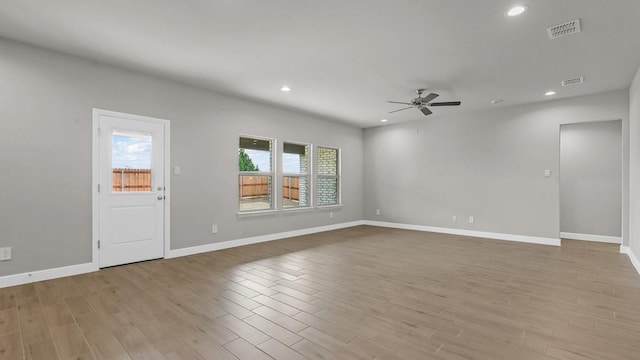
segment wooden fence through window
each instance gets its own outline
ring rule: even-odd
[[[239,190],[240,198],[247,198],[265,196],[269,195],[269,176],[253,176],[241,175],[239,178]],[[283,188],[282,193],[284,198],[292,200],[299,200],[299,177],[283,177]]]
[[[134,169],[114,168],[112,178],[112,192],[146,192],[151,191],[151,169]]]
[[[293,200],[299,201],[299,177],[283,177],[283,198]]]
[[[151,191],[151,169],[131,169],[115,168],[113,171],[113,176],[112,180],[113,192],[138,192]],[[239,189],[241,198],[249,198],[269,195],[269,176],[239,176]],[[299,200],[299,177],[284,177],[282,192],[283,198],[293,200]]]

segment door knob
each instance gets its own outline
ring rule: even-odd
[[[163,200],[165,197],[162,195],[160,195],[156,198],[159,200]]]

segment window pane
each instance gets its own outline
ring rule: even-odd
[[[305,144],[285,143],[283,145],[283,172],[282,193],[282,203],[283,208],[293,208],[306,207],[310,206],[310,182],[308,176],[296,176],[301,175],[309,174],[310,170],[309,145]]]
[[[239,146],[239,171],[244,172],[248,171],[253,172],[271,172],[272,156],[272,141],[268,140],[251,138],[244,137],[240,137]]]
[[[309,197],[309,176],[285,176],[283,179],[283,188],[282,192],[283,196],[283,208],[291,208],[306,207],[310,206]]]
[[[151,191],[151,166],[152,136],[145,134],[128,133],[113,131],[112,136],[112,192],[140,192]]]
[[[268,210],[272,208],[272,195],[271,191],[272,187],[272,176],[262,176],[240,175],[239,178],[239,193],[240,195],[239,210],[242,211]]]
[[[238,159],[239,169],[239,186],[238,190],[239,198],[239,211],[249,211],[268,210],[273,209],[273,178],[272,174],[273,152],[273,140],[248,137],[239,137],[239,155]]]
[[[338,175],[338,149],[318,147],[318,175]]]
[[[334,177],[327,178],[325,177],[318,177],[318,181],[317,185],[318,191],[318,206],[329,205],[338,205],[338,179]]]
[[[288,143],[284,143],[283,160],[283,173],[288,174],[307,174],[309,171],[309,161],[308,150],[309,146],[305,145]]]

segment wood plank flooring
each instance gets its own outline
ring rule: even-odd
[[[640,278],[625,255],[618,254],[618,246],[565,240],[561,248],[364,226],[352,228],[168,260],[158,260],[110,268],[89,274],[0,289],[0,360],[137,359],[197,360],[208,359],[347,359],[401,359],[405,360],[516,359],[604,360],[640,359]]]

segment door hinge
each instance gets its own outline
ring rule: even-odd
[[[100,240],[98,240],[98,249],[100,249],[100,244],[101,246],[100,241]]]
[[[99,185],[98,183],[97,188],[98,193],[100,193],[100,183]]]
[[[97,131],[98,136],[101,136],[101,128],[98,128]]]

